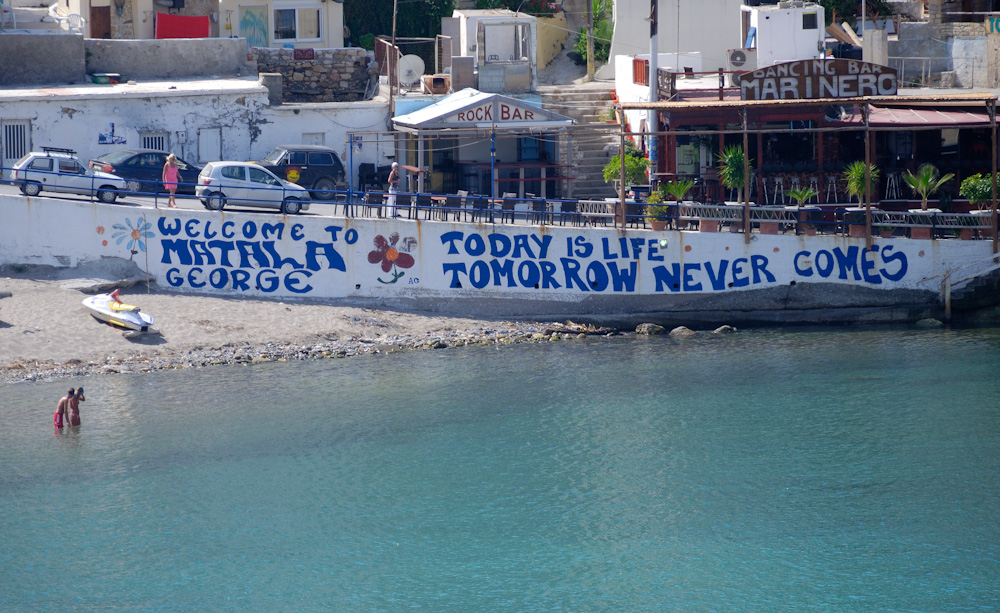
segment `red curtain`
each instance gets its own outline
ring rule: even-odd
[[[162,13],[156,13],[155,38],[160,39],[187,38],[206,38],[210,36],[210,16],[185,16]]]

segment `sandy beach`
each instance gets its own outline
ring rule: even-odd
[[[366,353],[440,348],[475,343],[507,343],[577,337],[582,334],[608,332],[569,323],[510,322],[447,317],[331,305],[176,294],[141,282],[132,285],[115,279],[108,271],[20,267],[0,269],[0,294],[12,294],[0,300],[0,381],[19,381],[239,363],[282,360],[339,358]],[[125,285],[120,298],[152,315],[160,332],[127,339],[121,331],[95,320],[80,303],[88,295],[110,291],[115,285]]]

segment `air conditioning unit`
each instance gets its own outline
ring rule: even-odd
[[[748,49],[739,48],[727,50],[727,71],[744,72],[753,71],[757,69],[757,49]],[[730,74],[730,84],[736,86],[736,74]]]

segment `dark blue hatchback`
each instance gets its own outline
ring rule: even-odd
[[[163,167],[170,152],[150,149],[129,149],[108,153],[89,162],[90,168],[118,175],[126,180],[129,191],[142,194],[165,193],[161,180]],[[186,162],[178,157],[176,161],[180,172],[180,182],[177,192],[181,194],[194,194],[196,181],[202,168]]]

